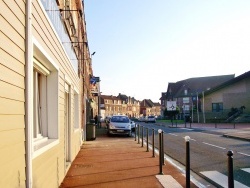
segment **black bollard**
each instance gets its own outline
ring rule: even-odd
[[[155,145],[154,147],[155,143],[154,145],[155,140],[154,129],[152,129],[152,150],[153,154],[152,157],[155,157]]]
[[[191,127],[191,117],[189,118],[190,124],[190,129]]]
[[[141,147],[143,147],[144,143],[144,126],[142,126],[141,133],[142,140],[142,144]]]
[[[162,164],[162,130],[160,129],[158,130],[159,136],[159,174],[163,175]]]
[[[216,117],[215,118],[215,128],[217,128],[217,124]]]
[[[186,188],[190,188],[190,149],[189,142],[190,138],[189,136],[185,136],[186,146]]]
[[[165,165],[164,154],[164,132],[162,129],[162,165]]]
[[[146,132],[147,146],[147,150],[145,151],[149,152],[149,135],[148,128],[146,128]]]
[[[138,144],[140,144],[140,125],[138,123]]]
[[[229,150],[227,153],[228,159],[228,188],[234,188],[234,182],[233,167],[233,151]]]
[[[136,142],[137,134],[136,136],[137,128],[136,130],[137,124],[135,124],[135,140]]]

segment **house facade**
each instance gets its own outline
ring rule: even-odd
[[[76,156],[85,137],[86,123],[91,110],[89,102],[93,97],[89,85],[90,75],[93,75],[90,53],[88,49],[84,15],[84,3],[79,0],[74,1],[64,0],[53,1],[39,0],[30,0],[16,1],[2,0],[1,5],[0,65],[0,131],[1,145],[0,150],[1,154],[0,187],[59,187],[65,176],[72,162]]]
[[[204,114],[206,115],[205,120],[210,121],[215,118],[220,119],[224,121],[228,119],[228,114],[231,110],[232,109],[239,109],[243,107],[243,111],[242,113],[246,114],[250,114],[250,71],[249,71],[247,72],[212,89],[208,91],[204,92],[204,96],[200,96],[200,98],[205,97],[203,98],[205,99],[201,100],[201,105],[206,113]]]
[[[139,113],[140,105],[139,101],[135,99],[122,94],[117,95],[119,96],[105,95],[101,95],[101,105],[101,116],[104,118],[108,116],[119,115],[126,115],[129,117],[139,117]]]
[[[160,116],[161,114],[161,104],[159,103],[155,103],[153,102],[149,99],[145,99],[140,102],[140,116],[144,116],[144,117],[152,115],[155,116]]]
[[[201,103],[201,97],[204,92],[208,91],[213,88],[234,78],[234,74],[230,75],[212,76],[207,77],[203,77],[191,78],[184,80],[179,81],[175,83],[169,83],[168,86],[166,94],[162,94],[161,100],[162,110],[162,114],[166,108],[167,110],[167,105],[168,101],[174,101],[176,102],[176,106],[179,110],[180,114],[175,118],[182,119],[187,118],[187,117],[192,119],[192,121],[200,122],[200,113],[204,111],[202,108]]]

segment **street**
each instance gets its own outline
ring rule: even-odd
[[[152,132],[151,129],[155,128],[155,147],[158,147],[158,134],[157,130],[161,128],[164,132],[164,150],[165,154],[184,165],[185,167],[186,146],[184,137],[189,135],[190,139],[190,166],[192,171],[205,178],[214,182],[218,181],[222,181],[223,177],[227,182],[228,166],[227,168],[228,160],[227,151],[233,150],[233,161],[234,173],[235,187],[250,187],[250,142],[241,140],[223,137],[222,135],[207,132],[203,130],[190,128],[163,127],[152,123],[144,123],[140,122],[140,125],[144,126],[149,128],[149,142],[151,142],[152,136],[151,137]],[[219,178],[219,180],[214,179],[214,177]],[[146,132],[144,130],[144,138]]]

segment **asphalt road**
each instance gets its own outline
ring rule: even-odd
[[[228,173],[228,159],[227,152],[232,149],[233,153],[234,180],[235,180],[249,187],[250,187],[250,173],[245,171],[245,169],[250,169],[250,142],[229,138],[224,137],[220,135],[216,134],[207,133],[201,130],[185,128],[178,128],[160,127],[156,125],[152,123],[139,123],[143,126],[149,128],[149,143],[152,139],[152,129],[155,128],[155,146],[158,147],[158,134],[157,130],[160,128],[164,131],[164,151],[167,155],[185,165],[186,147],[186,143],[184,137],[187,136],[191,137],[190,144],[190,164],[191,170],[200,175],[201,175],[201,172],[213,171],[217,171],[225,175],[229,174]],[[144,138],[146,138],[146,133],[144,128]]]

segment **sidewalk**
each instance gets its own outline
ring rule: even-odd
[[[164,175],[159,175],[159,158],[157,154],[156,157],[152,157],[152,151],[146,152],[146,146],[142,147],[134,137],[107,137],[106,133],[106,129],[102,128],[96,129],[96,140],[85,142],[73,163],[60,187],[60,188],[73,187],[83,187],[92,188],[96,187],[101,188],[134,188],[132,187],[141,188],[139,187],[148,188],[159,188],[163,187],[174,188],[178,188],[185,187],[185,175],[176,168],[167,162],[163,167],[163,171]],[[191,187],[193,188],[198,187],[191,182]]]
[[[148,188],[159,188],[157,187],[177,188],[186,187],[186,183],[185,174],[175,166],[174,166],[167,161],[165,161],[166,165],[163,166],[163,171],[164,175],[159,175],[159,157],[156,153],[156,157],[152,157],[152,150],[146,151],[146,146],[142,147],[134,137],[108,137],[105,128],[98,128],[96,131],[96,139],[92,141],[88,141],[84,142],[81,149],[72,164],[65,178],[60,187],[61,188],[71,187],[104,188],[128,188],[132,187],[141,188],[139,187]],[[228,127],[228,125],[220,124],[215,126],[214,124],[192,124],[190,128],[190,124],[180,124],[178,128],[185,128],[198,129],[210,133],[217,134],[228,137],[250,141],[250,124],[242,125],[236,125],[236,127]],[[195,184],[191,181],[191,188],[200,187],[214,187],[211,185],[202,186],[196,185],[200,183],[196,181]],[[171,126],[164,124],[158,124],[160,129],[161,126]],[[201,183],[203,184],[208,182],[205,181]]]

